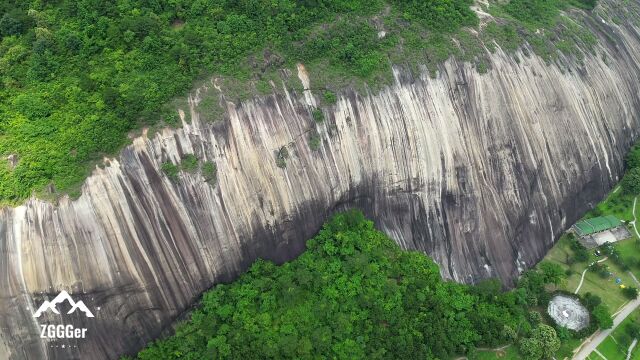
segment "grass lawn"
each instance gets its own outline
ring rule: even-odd
[[[625,194],[621,189],[614,191],[619,188],[617,186],[607,197],[606,199],[599,203],[596,207],[585,214],[582,219],[586,219],[599,216],[610,215],[615,215],[619,220],[632,221],[633,219],[632,208],[634,195]],[[640,217],[640,214],[636,210],[636,215]]]
[[[638,287],[629,274],[609,259],[602,263],[608,266],[610,271],[613,275],[603,279],[597,272],[587,271],[582,285],[579,292],[580,295],[590,292],[600,297],[603,303],[607,304],[612,315],[628,302],[619,286],[615,282],[615,278],[620,278],[625,285]],[[552,249],[547,253],[544,260],[559,264],[565,271],[569,270],[569,274],[558,288],[570,292],[574,292],[580,282],[582,271],[587,268],[589,264],[604,257],[595,257],[594,251],[589,251],[589,260],[584,262],[569,264],[568,259],[574,255],[570,245],[572,241],[568,235],[563,235]],[[626,350],[632,340],[623,335],[624,323],[614,332],[613,337],[608,338],[597,348],[608,360],[621,359],[626,359]],[[614,244],[620,255],[627,264],[634,264],[630,269],[640,279],[640,271],[638,267],[640,255],[640,246],[635,235],[632,230],[633,237],[629,239]],[[573,339],[563,343],[561,348],[556,354],[556,359],[571,358],[574,349],[581,345],[582,339]],[[632,354],[631,359],[640,360],[640,346]],[[636,314],[629,317],[626,321],[640,321],[640,316]],[[600,356],[594,352],[587,359],[602,360]],[[636,209],[636,215],[640,217],[640,212]]]
[[[618,277],[622,280],[622,284],[633,286],[636,286],[629,275],[621,270],[618,266],[607,260],[603,263],[609,265],[610,271],[615,275],[605,279],[603,279],[599,274],[589,271],[585,275],[584,283],[580,289],[579,294],[583,295],[589,292],[598,296],[602,299],[603,303],[607,304],[612,315],[629,300],[622,294],[621,288],[615,284],[615,278]]]
[[[634,232],[632,230],[632,234],[634,234],[633,238],[616,243],[616,247],[619,251],[621,256],[626,263],[631,264],[635,264],[631,266],[631,270],[640,281],[640,268],[638,258],[640,258],[640,241],[637,241],[637,238]],[[635,214],[640,215],[638,212]]]
[[[507,360],[515,360],[519,359],[518,352],[514,345],[510,345],[502,350],[496,351],[487,351],[479,350],[477,360],[492,360],[496,359]]]
[[[627,324],[640,321],[640,310],[636,310],[616,328],[610,336],[597,347],[597,350],[610,360],[622,359],[626,359],[627,351],[633,339],[626,334],[625,329]],[[640,350],[637,346],[632,353],[631,359],[640,359]],[[593,359],[600,358],[597,354],[593,353],[589,357]]]
[[[563,341],[560,348],[556,353],[554,357],[557,359],[571,359],[573,355],[573,351],[579,346],[581,345],[584,340],[582,339],[569,339],[564,341]]]
[[[631,272],[640,279],[640,242],[630,222],[634,220],[633,213],[633,204],[634,196],[626,194],[618,187],[593,209],[584,215],[583,219],[599,216],[613,215],[626,222],[632,236],[631,238],[617,243],[613,245],[622,259],[623,263],[629,266]],[[620,277],[622,285],[639,287],[630,274],[614,263],[613,259],[607,259],[601,263],[607,266],[612,275],[604,278],[594,271],[586,271],[582,285],[578,293],[582,295],[589,292],[600,297],[603,303],[607,305],[612,316],[629,300],[622,294],[622,290],[615,280]],[[574,256],[574,252],[571,247],[573,235],[564,234],[547,254],[543,260],[552,262],[560,265],[567,275],[565,280],[556,288],[574,293],[580,282],[582,273],[590,264],[604,258],[595,256],[594,250],[589,250],[589,257],[587,261],[576,263],[570,261]],[[625,333],[625,323],[633,321],[640,321],[640,310],[636,310],[609,338],[599,345],[598,349],[608,360],[621,359],[626,359],[626,352],[632,340]],[[571,358],[574,349],[581,345],[582,339],[571,339],[563,343],[561,348],[556,354],[556,359]],[[640,345],[632,353],[631,359],[640,360]],[[636,205],[636,215],[640,224],[640,200]],[[494,359],[496,355],[489,352],[480,359]],[[594,352],[587,359],[602,360],[600,356]],[[556,290],[550,287],[550,291]]]
[[[591,261],[595,261],[595,256],[591,255],[589,261],[568,265],[567,262],[568,257],[573,256],[573,252],[570,246],[570,238],[565,234],[559,240],[552,249],[551,248],[543,260],[550,261],[558,264],[566,271],[571,268],[572,273],[568,276],[560,287],[561,289],[572,292],[576,289],[580,281],[581,273],[588,265]]]
[[[601,343],[598,347],[598,351],[608,359],[614,360],[615,359],[626,359],[626,349],[620,348],[616,342],[615,338],[610,336]],[[598,354],[591,354],[594,355]]]
[[[583,284],[580,289],[579,294],[583,295],[588,292],[598,295],[609,307],[611,313],[615,313],[618,309],[628,301],[623,295],[619,285],[615,284],[615,279],[619,277],[624,285],[637,287],[631,276],[610,260],[607,260],[602,263],[609,266],[610,272],[614,274],[607,278],[603,278],[597,273],[590,271],[586,272]],[[571,269],[571,273],[558,288],[573,293],[579,285],[582,273],[589,263],[602,259],[602,257],[596,257],[591,250],[588,262],[575,263],[568,266],[566,259],[574,254],[570,246],[570,238],[564,234],[554,247],[549,251],[543,260],[554,262],[560,265],[564,270]],[[635,239],[629,239],[613,245],[618,249],[624,258],[627,258],[640,256],[640,249],[636,247]]]

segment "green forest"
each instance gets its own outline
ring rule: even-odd
[[[290,68],[297,62],[304,62],[318,78],[319,84],[339,88],[357,82],[380,85],[389,80],[391,63],[402,65],[429,64],[433,66],[453,55],[467,61],[477,61],[479,71],[487,71],[483,41],[490,40],[489,50],[494,50],[493,41],[513,51],[522,41],[533,41],[545,58],[554,53],[553,42],[571,40],[569,44],[583,45],[593,42],[592,38],[558,16],[560,10],[572,5],[588,8],[593,6],[590,0],[513,0],[506,4],[492,4],[491,11],[505,19],[499,24],[491,23],[480,38],[463,29],[478,28],[478,18],[470,8],[472,0],[205,0],[185,1],[129,0],[113,1],[93,0],[17,1],[0,3],[0,156],[9,161],[0,161],[0,204],[15,204],[34,194],[41,196],[67,193],[77,197],[80,183],[105,154],[113,156],[127,141],[127,134],[143,126],[178,125],[177,111],[170,101],[187,93],[196,80],[216,74],[239,84],[270,92],[267,80],[280,68]],[[536,34],[532,26],[561,26],[552,40]],[[384,28],[387,35],[379,38],[378,28]]]
[[[505,291],[497,280],[488,280],[473,286],[442,280],[438,266],[423,253],[402,250],[359,211],[353,210],[333,216],[315,237],[307,242],[307,250],[297,259],[278,266],[270,262],[259,260],[237,280],[230,284],[220,284],[204,294],[197,309],[191,313],[189,320],[179,325],[174,336],[155,341],[137,355],[138,360],[179,359],[253,359],[262,358],[285,359],[446,359],[461,355],[476,359],[479,348],[511,344],[518,349],[520,358],[530,360],[547,359],[560,351],[562,343],[590,334],[598,327],[611,327],[610,315],[597,296],[589,294],[582,300],[591,312],[593,320],[590,326],[579,333],[557,327],[544,311],[552,294],[545,288],[563,281],[565,273],[556,263],[544,262],[537,268],[523,273],[515,290]]]

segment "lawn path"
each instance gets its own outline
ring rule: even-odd
[[[634,339],[629,348],[627,354],[626,360],[630,360],[631,355],[633,350],[637,344],[638,340],[637,338],[635,339]]]
[[[632,224],[637,237],[640,239],[640,234],[636,226],[636,219],[637,221],[636,214],[636,204],[638,196],[637,198],[637,195],[634,199],[632,212],[634,220],[630,223]]]
[[[602,359],[607,360],[608,360],[605,356],[596,349],[597,350],[594,350],[596,354],[600,356]]]
[[[583,283],[585,275],[589,267],[587,267],[587,269],[586,267],[582,273],[581,278],[581,279],[579,284],[574,292],[574,294],[577,294],[579,291]],[[608,258],[609,257],[604,257],[604,258],[597,261],[599,263],[600,263],[607,260]]]

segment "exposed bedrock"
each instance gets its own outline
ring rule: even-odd
[[[281,262],[294,258],[332,212],[357,205],[404,248],[421,250],[434,258],[446,278],[469,283],[495,276],[511,284],[520,271],[537,263],[561,232],[612,188],[624,168],[622,158],[636,137],[640,111],[640,35],[636,27],[598,24],[598,31],[606,31],[615,44],[603,38],[595,55],[565,69],[520,54],[520,63],[499,51],[491,57],[492,70],[481,76],[471,65],[450,61],[444,65],[436,78],[412,78],[398,69],[395,84],[376,94],[343,93],[335,105],[325,109],[325,122],[317,125],[309,115],[313,94],[285,93],[236,104],[228,103],[226,121],[205,125],[191,106],[191,121],[178,130],[165,130],[153,137],[139,137],[105,168],[97,168],[84,184],[82,196],[76,200],[63,199],[57,206],[33,198],[20,207],[0,210],[0,359],[111,359],[138,350],[190,306],[204,290],[219,282],[230,281],[259,257]],[[170,181],[158,168],[168,159],[176,163],[187,152],[216,163],[219,172],[215,184],[206,183],[201,174],[180,173],[178,181]],[[96,318],[86,318],[79,313],[31,317],[37,306],[64,290],[87,305]],[[40,338],[40,324],[71,324],[88,329],[86,339],[50,342]],[[275,152],[286,144],[291,155],[284,170],[276,166]],[[315,126],[323,139],[320,150],[310,150],[307,132]],[[193,106],[199,99],[197,90],[190,99]]]

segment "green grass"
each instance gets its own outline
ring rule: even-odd
[[[583,284],[580,289],[579,294],[590,292],[600,297],[603,303],[607,305],[613,316],[621,307],[629,301],[622,293],[620,286],[615,283],[615,279],[619,277],[624,285],[638,287],[632,277],[611,259],[608,259],[601,264],[606,264],[614,275],[603,279],[598,273],[591,271],[586,272]],[[566,271],[570,268],[571,274],[557,288],[573,293],[579,284],[582,272],[591,263],[603,258],[594,256],[594,250],[589,250],[589,259],[585,262],[569,264],[567,259],[573,256],[569,234],[564,234],[547,254],[544,259],[558,264]],[[624,193],[617,186],[609,195],[592,210],[585,214],[582,219],[598,216],[613,215],[622,220],[628,222],[633,220],[633,196]],[[607,338],[597,349],[609,359],[625,359],[630,340],[626,339],[622,333],[625,323],[640,320],[640,312],[636,311],[612,333],[613,337]],[[640,243],[632,227],[627,225],[633,237],[613,244],[625,264],[630,265],[630,271],[638,277],[640,273]],[[572,350],[578,347],[581,342],[580,338],[564,343],[556,355],[560,358],[565,357],[570,357]],[[636,350],[632,355],[632,359],[640,359],[640,350]],[[593,353],[587,359],[602,359],[597,354]],[[636,215],[640,215],[640,212],[636,208]]]
[[[576,339],[572,338],[567,340],[562,341],[560,349],[556,352],[555,357],[557,359],[562,359],[566,358],[570,359],[573,355],[573,351],[583,343],[583,339]]]
[[[640,310],[636,310],[628,316],[597,348],[597,350],[610,360],[622,359],[626,359],[627,351],[633,339],[625,334],[625,326],[630,323],[640,321]],[[640,351],[637,346],[632,353],[632,359],[636,359],[640,358]],[[591,353],[592,358],[600,358],[596,353]]]
[[[619,277],[624,285],[638,287],[629,274],[611,260],[607,260],[602,264],[606,264],[614,275],[606,279],[602,278],[596,273],[587,270],[583,284],[578,294],[590,292],[601,297],[604,303],[608,305],[613,314],[629,300],[623,296],[620,286],[615,284],[615,278]],[[559,288],[573,293],[579,284],[582,271],[592,262],[602,258],[595,257],[592,250],[588,262],[572,264],[570,267],[565,260],[573,254],[568,237],[564,234],[544,258],[559,264],[566,270],[570,268],[573,272]],[[628,222],[633,220],[633,196],[624,193],[617,186],[608,196],[593,209],[581,218],[586,219],[597,216],[613,215],[622,220]],[[636,276],[640,278],[640,242],[629,224],[631,238],[618,242],[613,245],[619,252],[624,262],[631,265],[630,269]],[[636,215],[640,215],[640,211],[636,208]]]
[[[477,354],[477,358],[475,359],[482,360],[516,360],[520,359],[517,349],[514,345],[511,345],[500,351],[479,350]]]
[[[633,221],[633,200],[634,196],[624,193],[618,186],[608,196],[593,209],[586,213],[581,219],[585,219],[598,216],[609,215],[615,215],[619,220],[629,221]],[[636,212],[636,216],[640,216],[640,213]]]
[[[612,313],[616,311],[629,300],[623,296],[620,286],[615,284],[615,278],[619,277],[624,285],[638,287],[630,276],[611,260],[607,260],[602,263],[609,266],[610,270],[614,275],[605,279],[601,278],[599,274],[591,271],[586,272],[583,284],[579,292],[580,295],[590,292],[601,297],[604,303],[608,305]],[[563,236],[551,250],[547,254],[544,259],[558,264],[565,270],[572,269],[572,275],[568,276],[558,288],[573,293],[579,284],[582,272],[591,262],[604,258],[594,256],[591,250],[589,261],[580,263],[575,263],[570,266],[566,263],[566,256],[571,256],[574,252],[570,249],[568,237]],[[636,247],[635,239],[628,239],[615,244],[614,247],[620,250],[624,257],[631,257],[640,256],[640,252]]]
[[[579,292],[579,294],[583,295],[589,292],[600,297],[604,303],[608,306],[612,314],[629,301],[623,294],[619,286],[615,284],[615,277],[613,276],[603,280],[598,274],[588,271],[587,271],[583,284]],[[612,272],[622,279],[623,284],[629,284],[633,285],[631,278],[626,274],[615,268],[608,260],[606,263],[610,266]]]
[[[625,359],[626,353],[622,351],[616,342],[615,342],[613,337],[609,336],[598,346],[597,350],[601,353],[608,359],[614,360],[615,359]]]

